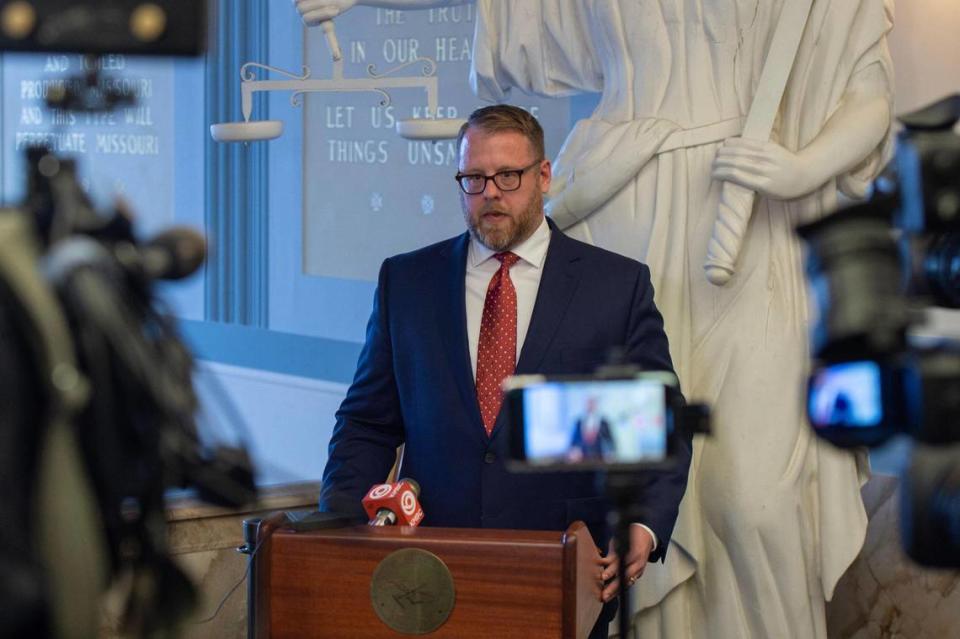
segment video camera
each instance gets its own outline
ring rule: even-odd
[[[517,472],[597,471],[597,481],[613,506],[607,517],[618,549],[630,548],[630,523],[639,520],[643,511],[639,500],[644,479],[638,471],[663,469],[679,463],[674,455],[681,438],[687,439],[695,433],[709,433],[709,412],[707,406],[686,403],[680,391],[678,379],[672,371],[645,371],[627,363],[621,349],[613,349],[608,355],[607,363],[589,376],[559,376],[527,375],[508,378],[504,383],[504,408],[508,420],[509,470]],[[631,616],[627,589],[620,589],[619,636],[628,636]],[[619,574],[626,574],[626,559],[628,552],[619,552]]]
[[[108,211],[95,208],[77,179],[76,161],[38,146],[26,152],[27,197],[15,207],[0,208],[0,368],[0,478],[8,488],[0,508],[0,636],[96,636],[101,592],[113,581],[126,581],[124,631],[135,636],[170,636],[198,600],[189,579],[168,555],[165,496],[167,489],[193,487],[201,499],[233,507],[249,503],[256,495],[252,464],[244,447],[216,446],[202,440],[197,423],[198,400],[193,387],[193,359],[156,291],[156,279],[179,279],[195,272],[206,258],[203,237],[187,229],[171,229],[143,242],[136,234],[131,216],[121,202]],[[0,51],[71,51],[91,55],[109,52],[148,55],[198,54],[205,49],[208,2],[109,0],[100,2],[0,0]],[[48,106],[66,111],[100,112],[131,104],[134,97],[101,80],[99,60],[90,56],[85,77],[63,83],[63,92],[48,95]]]
[[[959,94],[899,119],[905,127],[898,137],[895,159],[877,182],[872,199],[796,229],[808,246],[806,270],[818,314],[812,332],[813,369],[808,382],[807,413],[816,434],[841,447],[877,446],[900,432],[917,441],[903,487],[902,528],[907,553],[920,564],[960,567],[960,421],[960,344],[944,339],[921,339],[909,333],[924,321],[926,307],[960,308],[960,136],[953,130],[960,116]]]

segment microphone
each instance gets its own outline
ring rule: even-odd
[[[206,242],[201,234],[191,228],[182,226],[168,228],[139,246],[140,261],[145,274],[152,279],[179,280],[191,275],[200,268],[206,258]]]
[[[369,525],[374,526],[402,525],[417,526],[423,520],[424,512],[417,499],[420,489],[417,481],[407,478],[392,484],[379,484],[372,487],[362,501],[365,511],[370,518]]]
[[[127,241],[117,243],[113,245],[113,252],[117,260],[127,269],[141,274],[149,280],[179,280],[188,277],[200,268],[206,258],[206,242],[202,235],[189,227],[180,226],[167,229],[150,239],[138,245]]]

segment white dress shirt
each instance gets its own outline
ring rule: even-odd
[[[518,360],[529,327],[542,275],[550,239],[550,228],[545,218],[530,237],[510,251],[520,258],[510,270],[510,277],[517,294],[517,352],[515,356]],[[499,252],[485,246],[471,236],[467,257],[465,286],[466,292],[466,315],[468,342],[473,375],[476,380],[477,357],[480,328],[486,293],[491,279],[500,267],[500,261],[492,257]],[[657,549],[658,542],[655,533],[647,526],[635,522],[649,532],[653,541],[652,551]]]
[[[550,239],[550,229],[544,218],[541,223],[530,237],[512,250],[520,259],[510,270],[510,277],[517,294],[517,352],[515,356],[518,360],[531,319]],[[468,340],[473,373],[476,380],[477,357],[480,328],[487,289],[491,279],[500,267],[500,261],[492,257],[499,252],[487,248],[471,236],[466,265],[466,313]]]

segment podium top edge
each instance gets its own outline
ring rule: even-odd
[[[332,540],[388,540],[425,542],[472,543],[480,542],[490,544],[500,543],[512,545],[563,545],[567,531],[459,528],[395,526],[376,527],[359,525],[345,527],[298,532],[280,527],[273,536],[308,537],[320,537]]]

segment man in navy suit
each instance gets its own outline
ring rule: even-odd
[[[320,509],[361,514],[360,500],[371,485],[383,482],[394,462],[397,446],[405,444],[401,474],[420,483],[425,526],[564,530],[572,521],[584,520],[602,548],[609,538],[605,516],[610,506],[592,473],[509,473],[503,465],[508,449],[504,415],[499,413],[499,384],[504,374],[585,374],[593,372],[613,347],[622,347],[629,361],[651,371],[673,369],[647,266],[625,257],[567,238],[543,214],[543,198],[551,181],[551,164],[544,156],[543,132],[537,120],[520,108],[502,105],[475,110],[460,132],[458,180],[468,233],[388,260],[382,265],[373,309],[355,378],[338,412],[320,497]],[[632,527],[626,579],[632,585],[649,560],[663,559],[685,487],[690,455],[690,437],[680,438],[676,468],[641,473],[643,517]],[[619,589],[616,554],[611,550],[604,559],[604,601],[610,601]],[[513,347],[506,372],[490,361]],[[509,331],[490,327],[506,314]],[[606,637],[604,615],[595,632]],[[491,302],[494,287],[508,292]]]
[[[570,461],[579,461],[585,459],[603,459],[615,453],[615,442],[609,421],[601,415],[598,409],[598,401],[596,397],[588,397],[586,403],[584,414],[575,420],[573,431],[568,449],[568,457]]]

